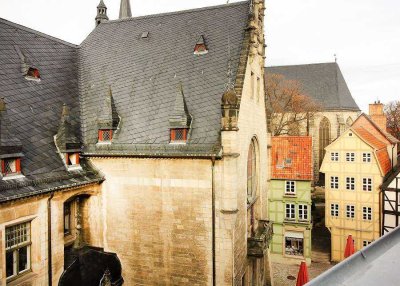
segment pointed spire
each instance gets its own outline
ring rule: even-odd
[[[98,6],[97,7],[97,15],[95,19],[96,27],[101,23],[105,21],[108,21],[109,19],[107,15],[107,8],[103,1],[104,0],[100,0],[100,2]]]
[[[8,116],[6,105],[4,98],[0,98],[0,156],[5,155],[18,154],[14,157],[22,157],[22,146],[21,142],[14,134],[11,129],[11,124],[10,120]]]
[[[77,128],[73,128],[71,121],[69,108],[65,103],[63,106],[61,118],[60,123],[56,137],[56,143],[61,152],[67,152],[80,151],[80,141],[76,131]]]
[[[132,17],[131,9],[130,4],[130,0],[121,0],[120,6],[119,19],[129,18]]]
[[[111,86],[109,86],[109,90],[104,99],[103,105],[100,111],[98,118],[98,124],[100,129],[116,129],[119,123],[119,118],[114,102]]]
[[[188,111],[188,110],[185,98],[183,91],[183,87],[181,83],[178,86],[178,90],[175,99],[174,108],[173,112],[170,116],[169,121],[171,129],[172,128],[189,128],[191,123],[191,117]]]

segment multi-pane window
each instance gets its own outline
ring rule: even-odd
[[[363,183],[363,191],[372,191],[372,179],[370,178],[364,178],[362,179]]]
[[[285,184],[285,194],[288,195],[295,195],[296,191],[295,185],[295,181],[286,181]]]
[[[371,162],[371,153],[364,153],[362,154],[363,162]]]
[[[338,217],[339,215],[339,205],[337,204],[331,204],[331,216],[334,217]]]
[[[338,162],[339,160],[339,153],[337,152],[331,152],[331,161]]]
[[[30,247],[31,243],[30,222],[25,222],[14,226],[6,227],[5,235],[6,259],[6,275],[7,279],[10,278],[15,277],[29,270],[30,268]]]
[[[71,234],[71,215],[72,201],[70,201],[64,203],[64,235]]]
[[[331,176],[331,189],[338,189],[339,187],[339,178],[336,176]]]
[[[112,134],[113,136],[112,130],[108,129],[104,129],[106,130],[99,130],[98,139],[99,142],[110,142],[112,139]]]
[[[372,220],[372,208],[370,207],[364,207],[362,208],[363,220]]]
[[[355,178],[353,177],[346,177],[346,189],[349,190],[355,190]]]
[[[364,240],[363,243],[363,247],[365,247],[369,245],[370,243],[371,245],[371,241]]]
[[[353,205],[347,205],[346,208],[346,217],[349,218],[355,218],[355,206]]]
[[[355,160],[355,153],[353,152],[346,152],[346,161],[349,162],[354,162]]]
[[[174,129],[170,129],[170,141],[173,142],[185,142],[187,141],[188,129],[186,128],[178,128]]]
[[[295,204],[288,203],[287,202],[285,210],[286,208],[285,215],[286,219],[292,220],[295,219]]]
[[[4,176],[18,174],[21,172],[20,163],[20,159],[18,158],[8,158],[10,159],[5,159],[1,160],[1,171]]]
[[[308,220],[308,205],[304,204],[301,204],[298,206],[299,220]]]

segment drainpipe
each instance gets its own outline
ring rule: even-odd
[[[215,235],[215,159],[214,155],[211,159],[212,165],[211,164],[212,174],[212,281],[213,281],[211,285],[216,286],[216,261],[215,240],[216,242]]]
[[[48,285],[51,286],[52,286],[52,245],[51,226],[51,201],[54,196],[54,193],[51,193],[50,197],[48,198],[47,202],[48,226]]]
[[[391,168],[393,172],[394,166],[394,156],[393,152],[395,147],[394,143],[392,146],[392,158],[391,162],[392,164],[392,168]],[[397,154],[396,155],[397,157]]]

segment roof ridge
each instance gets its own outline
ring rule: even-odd
[[[166,16],[173,15],[203,11],[216,9],[228,7],[243,5],[245,3],[249,3],[249,0],[243,0],[245,1],[240,1],[232,3],[209,6],[198,8],[187,9],[179,11],[175,11],[160,13],[140,16],[121,19],[109,20],[111,21],[104,22],[101,24],[110,24],[130,21],[138,19],[151,18]]]
[[[0,23],[3,23],[12,27],[23,30],[27,32],[35,34],[40,36],[54,41],[71,47],[76,48],[79,46],[66,41],[49,35],[44,33],[16,23],[10,21],[0,17]]]
[[[321,63],[316,63],[300,64],[284,65],[268,66],[263,67],[266,68],[284,67],[289,67],[302,66],[319,65],[320,65],[336,64],[337,66],[337,63],[335,62],[319,62]]]
[[[356,132],[358,136],[364,139],[364,141],[367,141],[368,145],[369,145],[378,151],[382,149],[386,148],[387,144],[379,139],[377,138],[363,126],[358,126],[356,127],[352,127],[351,129]],[[369,141],[368,139],[362,136],[363,135],[358,133],[360,132],[357,132],[357,129],[362,129],[364,133],[365,132],[368,133],[369,136],[371,136],[381,143],[382,145],[386,145],[384,146],[386,147],[378,148],[380,146],[377,146]]]

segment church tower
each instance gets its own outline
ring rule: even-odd
[[[130,0],[121,0],[119,16],[119,19],[129,18],[132,17],[131,9],[130,4]]]
[[[98,6],[97,7],[97,15],[95,19],[96,27],[102,22],[110,20],[109,19],[107,15],[107,8],[103,1],[104,0],[100,0],[100,2]]]

